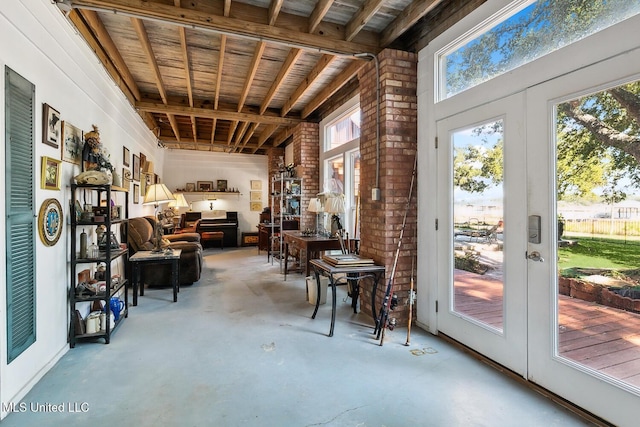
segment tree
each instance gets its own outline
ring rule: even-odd
[[[594,189],[614,182],[613,177],[623,174],[635,188],[640,188],[640,82],[634,82],[557,105],[558,194],[561,198],[568,195],[591,196]],[[609,0],[605,2],[595,2],[591,0],[540,0],[447,56],[447,93],[454,94],[510,70],[639,12],[638,3],[625,0]],[[471,191],[484,191],[485,187],[469,180],[485,178],[495,160],[488,157],[490,152],[469,152],[463,158],[482,164],[483,172],[476,172],[475,179],[469,170],[460,182]],[[501,171],[496,171],[495,178],[502,179]]]

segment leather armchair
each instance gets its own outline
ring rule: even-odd
[[[162,246],[168,246],[174,249],[182,249],[180,260],[180,272],[179,277],[180,285],[190,285],[200,279],[203,262],[202,247],[200,241],[200,235],[196,233],[164,234],[163,238],[166,242]],[[129,218],[128,241],[131,255],[141,250],[152,250],[154,245],[154,232],[155,218],[150,217]],[[167,279],[170,275],[170,265],[153,265],[143,271],[146,285],[155,286],[164,286],[168,285]]]

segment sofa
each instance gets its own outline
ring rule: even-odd
[[[200,279],[203,263],[203,249],[200,242],[200,235],[196,233],[184,233],[180,234],[168,234],[163,236],[163,247],[168,246],[174,249],[182,249],[180,257],[180,268],[179,281],[180,285],[190,285]],[[130,256],[141,250],[152,250],[154,246],[154,235],[155,217],[137,217],[129,219],[128,236],[128,242],[130,250]],[[170,265],[151,265],[143,271],[145,284],[152,286],[169,286],[168,279],[170,275]]]

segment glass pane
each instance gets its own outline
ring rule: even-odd
[[[487,30],[480,35],[475,34],[465,41],[457,43],[455,47],[439,55],[438,59],[444,74],[441,78],[441,99],[447,98],[584,38],[635,15],[640,13],[640,1],[620,0],[597,1],[589,0],[539,0],[520,10],[515,9],[510,13],[503,11],[497,13],[493,23],[487,25]],[[526,4],[526,1],[513,4]]]
[[[340,119],[327,127],[327,140],[325,144],[325,151],[329,151],[346,143],[360,137],[360,109],[358,108],[348,113]]]
[[[503,123],[501,119],[470,128],[456,131],[452,135],[453,159],[453,225],[454,233],[453,310],[463,315],[496,330],[503,331],[503,216]]]
[[[558,321],[557,354],[607,376],[623,381],[634,387],[640,387],[640,154],[637,147],[640,136],[640,83],[633,82],[557,105],[556,153],[558,264],[558,292],[557,309]]]

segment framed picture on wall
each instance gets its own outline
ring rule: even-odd
[[[73,164],[80,165],[83,146],[83,134],[82,130],[74,126],[67,121],[62,121],[62,160]]]
[[[139,203],[140,191],[139,186],[138,184],[134,184],[133,187],[133,202],[134,204],[138,204]]]
[[[138,155],[134,154],[133,155],[132,176],[133,181],[139,182],[140,180],[140,158]]]
[[[227,180],[217,180],[217,182],[216,191],[220,192],[224,192],[227,191]]]
[[[250,210],[253,211],[262,211],[262,202],[252,201],[254,202],[250,202]]]
[[[213,182],[211,181],[197,181],[197,187],[196,191],[202,192],[206,192],[213,191]]]
[[[122,170],[122,187],[128,190],[130,189],[131,179],[131,173],[128,169],[124,168]]]
[[[42,156],[41,183],[41,188],[49,190],[60,190],[60,167],[61,161],[50,157]]]
[[[51,146],[57,149],[60,147],[60,141],[62,133],[62,126],[60,114],[57,110],[45,103],[43,105],[43,143]]]
[[[262,192],[260,191],[251,191],[250,194],[250,201],[262,201]]]
[[[188,192],[192,192],[196,191],[196,184],[194,183],[186,183],[186,191]]]
[[[250,182],[250,186],[251,190],[262,190],[262,181],[260,180],[251,180]]]
[[[130,152],[128,148],[124,146],[123,147],[123,165],[126,166],[130,166]]]

